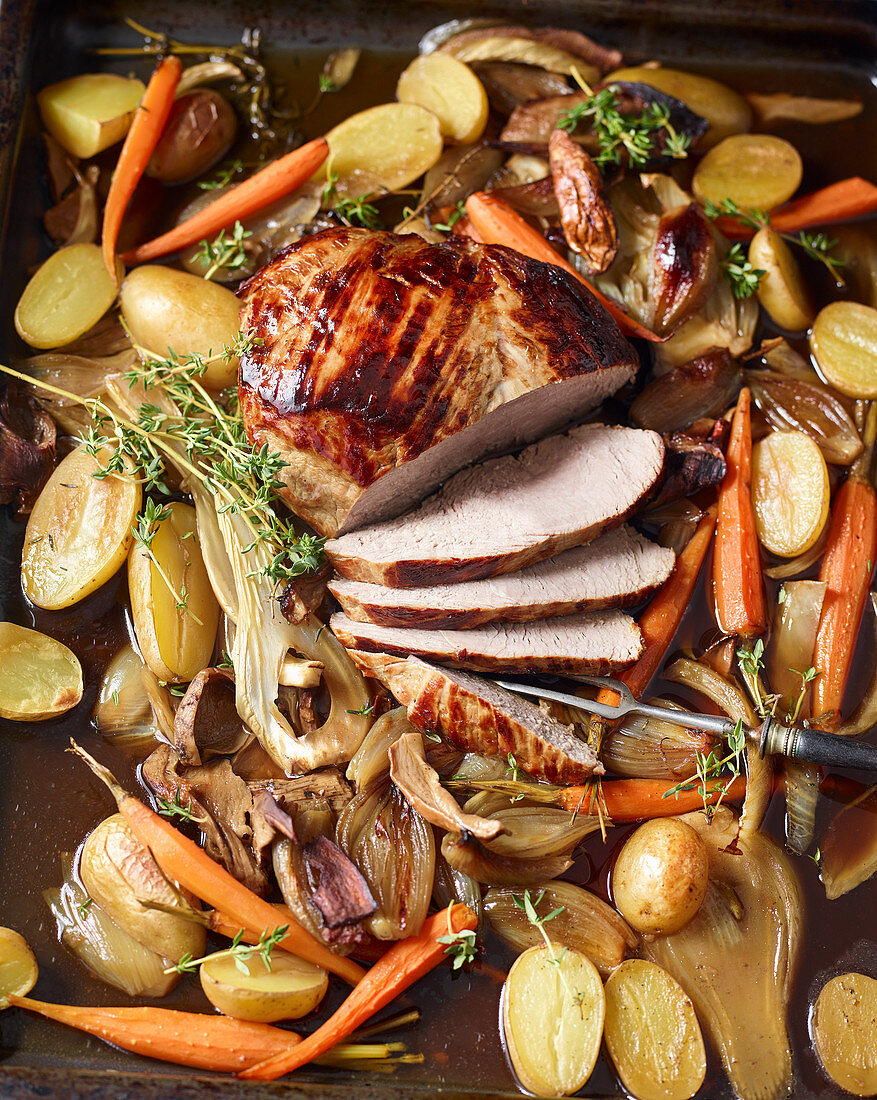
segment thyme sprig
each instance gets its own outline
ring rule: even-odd
[[[734,296],[738,299],[747,299],[756,293],[761,280],[766,274],[765,269],[756,269],[746,256],[740,243],[735,243],[720,262],[720,267],[724,276],[731,286]]]
[[[197,959],[193,958],[191,953],[185,953],[176,964],[164,970],[165,974],[177,973],[182,974],[194,973],[204,961],[228,957],[232,958],[237,970],[249,977],[250,973],[248,962],[255,954],[259,956],[267,970],[271,971],[271,956],[274,948],[285,936],[289,928],[289,924],[276,927],[270,932],[263,933],[256,945],[243,944],[243,929],[235,935],[229,948]]]
[[[454,932],[451,922],[452,905],[447,908],[447,934],[436,938],[436,942],[446,945],[444,953],[453,959],[453,970],[460,970],[464,964],[474,962],[477,956],[477,939],[475,930],[461,929]]]
[[[690,137],[677,131],[671,121],[669,108],[663,103],[648,104],[640,114],[621,113],[618,85],[611,85],[595,93],[591,92],[586,99],[560,114],[556,127],[572,133],[582,121],[590,119],[599,150],[594,162],[601,167],[622,164],[622,155],[626,154],[629,165],[634,168],[643,166],[655,155],[679,159],[687,157],[691,141]],[[589,88],[583,83],[584,90],[590,92]]]
[[[446,223],[431,223],[431,228],[443,232],[451,232],[454,226],[462,219],[466,216],[465,200],[459,200],[449,215]]]
[[[215,177],[211,180],[199,181],[196,186],[200,189],[206,191],[211,191],[220,189],[228,185],[235,176],[243,172],[244,168],[243,162],[239,159],[235,159],[225,163],[218,169]]]
[[[584,992],[573,992],[561,967],[563,961],[568,951],[568,947],[561,947],[559,954],[545,930],[545,925],[566,911],[566,906],[560,906],[540,917],[537,910],[545,895],[544,888],[534,900],[528,888],[521,896],[513,895],[513,904],[523,911],[529,922],[540,934],[546,946],[549,964],[558,968],[558,976],[573,1004],[581,1010],[584,997]]]
[[[246,264],[248,257],[243,242],[253,236],[252,232],[245,230],[242,224],[236,220],[229,236],[223,228],[212,242],[205,240],[200,241],[194,258],[206,269],[202,278],[209,281],[219,270],[233,271],[238,270]]]
[[[162,816],[172,819],[176,817],[186,824],[193,823],[202,824],[206,823],[206,819],[195,814],[191,807],[181,805],[181,793],[178,788],[172,802],[160,796],[156,797],[157,812]]]
[[[766,693],[762,680],[762,674],[764,667],[764,641],[760,637],[750,647],[742,646],[736,650],[737,662],[744,682],[760,717],[766,717],[773,712],[778,700],[778,695]]]
[[[703,811],[708,821],[712,818],[730,788],[732,782],[742,774],[743,766],[743,754],[747,745],[742,720],[738,720],[734,728],[727,738],[728,752],[722,757],[716,748],[706,753],[700,751],[695,754],[695,775],[664,792],[662,798],[678,797],[679,793],[696,789],[703,800]],[[717,802],[710,805],[707,799],[719,795]],[[724,774],[727,768],[729,774]]]
[[[809,257],[823,264],[839,286],[844,286],[844,281],[839,270],[845,266],[844,262],[831,254],[838,241],[830,238],[824,233],[811,233],[803,229],[795,234],[775,230],[782,239],[791,243],[802,249]],[[759,208],[741,207],[733,199],[726,199],[717,204],[711,200],[706,200],[703,207],[705,215],[712,221],[724,216],[736,219],[740,224],[755,231],[771,226],[770,214]]]
[[[345,225],[375,229],[384,228],[378,207],[369,201],[370,196],[365,194],[357,197],[339,197],[336,186],[339,177],[337,172],[330,172],[322,191],[321,200],[323,205],[329,207]]]
[[[801,677],[801,685],[799,693],[794,704],[787,714],[787,723],[792,724],[798,720],[806,695],[808,686],[815,678],[819,674],[819,670],[812,666],[803,671],[792,669],[788,670]]]

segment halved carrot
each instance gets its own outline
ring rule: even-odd
[[[465,905],[453,903],[448,908],[428,918],[424,923],[419,934],[396,942],[371,969],[332,1016],[312,1034],[288,1051],[239,1074],[241,1078],[265,1081],[273,1080],[310,1062],[349,1035],[376,1013],[446,958],[446,945],[437,941],[441,936],[474,929],[478,925],[476,915]]]
[[[163,873],[203,901],[226,914],[230,920],[258,937],[278,927],[278,912],[272,905],[251,891],[211,858],[195,843],[121,787],[111,773],[72,741],[74,751],[108,787],[134,835],[151,853]],[[351,960],[335,955],[298,923],[292,922],[279,945],[286,950],[321,966],[354,985],[364,976],[365,971]]]
[[[766,627],[766,614],[757,534],[751,497],[752,440],[751,435],[751,397],[749,389],[744,387],[740,393],[732,423],[726,458],[726,472],[719,491],[715,546],[712,567],[713,594],[719,627],[726,633],[749,639],[761,635]]]
[[[466,210],[471,226],[484,243],[504,245],[537,260],[558,266],[583,284],[614,318],[622,330],[628,335],[654,342],[663,342],[661,338],[637,322],[596,289],[570,264],[553,248],[543,236],[505,202],[500,198],[487,192],[475,192],[466,200]]]
[[[558,792],[558,803],[571,812],[594,814],[600,810],[614,822],[619,823],[657,817],[672,816],[697,810],[706,803],[715,804],[721,796],[722,802],[739,800],[744,797],[746,789],[746,777],[740,776],[731,780],[724,794],[719,791],[701,794],[699,781],[695,778],[691,779],[692,789],[680,791],[676,794],[664,797],[676,785],[665,779],[624,779],[604,781],[565,788]]]
[[[830,225],[866,216],[877,211],[877,186],[860,177],[850,177],[798,198],[771,212],[770,218],[772,227],[779,232],[792,232],[817,226]],[[721,217],[715,222],[720,231],[731,239],[744,240],[751,238],[755,231],[730,217]]]
[[[872,404],[868,412],[863,441],[865,445],[862,454],[853,466],[847,479],[838,489],[831,511],[830,525],[819,577],[827,585],[815,641],[812,662],[818,673],[814,681],[812,711],[819,724],[833,728],[839,724],[845,688],[877,558],[877,496],[869,478],[877,430],[877,404]]]
[[[205,238],[211,238],[238,220],[243,220],[286,195],[309,180],[326,159],[330,148],[324,137],[320,137],[270,163],[254,175],[219,197],[182,223],[160,236],[135,248],[122,257],[125,264],[145,262],[185,248]]]
[[[162,60],[151,78],[125,138],[112,178],[104,210],[102,233],[102,248],[105,264],[112,278],[116,280],[115,249],[125,211],[161,136],[174,101],[175,91],[182,72],[182,63],[178,57],[171,55]]]
[[[7,999],[10,1004],[83,1031],[130,1052],[166,1062],[217,1072],[234,1073],[286,1052],[301,1042],[299,1034],[266,1024],[243,1021],[217,1015],[209,1015],[155,1007],[92,1007],[55,1004],[10,994]]]

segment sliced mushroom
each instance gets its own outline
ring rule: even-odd
[[[17,513],[20,518],[28,514],[54,467],[56,432],[54,421],[39,405],[34,398],[15,383],[10,383],[0,399],[0,504],[7,504],[17,500]]]
[[[332,574],[331,566],[326,565],[316,573],[303,574],[290,580],[284,589],[279,600],[281,611],[286,619],[293,623],[300,623],[309,613],[317,611],[321,606],[326,596],[326,585]]]
[[[556,50],[561,50],[581,59],[600,71],[605,72],[619,67],[624,59],[620,51],[604,47],[577,31],[555,27],[533,28],[515,25],[498,25],[464,30],[447,39],[436,48],[443,52],[453,52],[466,45],[492,38],[512,38],[541,43]],[[581,68],[583,79],[590,79]]]
[[[204,834],[206,852],[249,888],[262,896],[267,892],[269,883],[264,867],[266,856],[265,848],[275,834],[273,828],[267,827],[255,806],[248,786],[233,770],[230,760],[223,758],[201,766],[189,767],[182,764],[173,746],[160,745],[145,762],[142,770],[143,778],[153,792],[171,805],[188,810]]]
[[[442,786],[437,773],[427,762],[420,731],[412,729],[401,736],[389,749],[391,778],[413,808],[430,823],[449,832],[470,834],[487,842],[506,831],[501,821],[464,813],[452,795]]]
[[[598,168],[589,155],[562,130],[556,129],[549,139],[549,157],[554,191],[566,240],[570,248],[582,256],[589,272],[599,274],[605,271],[613,261],[618,247],[616,224],[611,207],[603,196],[603,181]]]
[[[253,738],[253,734],[242,723],[235,706],[235,679],[233,673],[225,669],[208,668],[201,671],[191,682],[177,709],[174,721],[174,744],[182,761],[189,765],[199,765],[214,757],[232,755],[240,750]]]
[[[291,816],[297,812],[312,805],[325,804],[334,812],[340,812],[351,800],[353,792],[337,768],[324,768],[299,777],[274,779],[268,783],[257,781],[250,784],[252,791],[269,786],[273,796]]]
[[[557,128],[561,115],[589,99],[590,95],[584,92],[575,92],[571,94],[558,96],[523,104],[514,110],[500,134],[501,143],[533,143],[546,147],[553,131]],[[594,136],[590,132],[576,135],[575,140],[590,149],[596,150],[597,144]]]
[[[304,846],[304,855],[309,879],[316,884],[312,896],[315,906],[319,909],[326,927],[332,929],[357,923],[371,916],[377,910],[377,905],[363,876],[345,853],[329,837],[319,836]]]
[[[698,204],[692,202],[687,207],[664,214],[660,221],[652,259],[652,271],[654,310],[653,331],[662,336],[672,333],[697,311],[709,295],[716,282],[719,270],[715,242],[710,225]]]

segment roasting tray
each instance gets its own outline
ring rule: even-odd
[[[329,50],[343,45],[413,53],[421,33],[440,22],[475,14],[510,18],[535,25],[548,23],[580,29],[638,59],[652,55],[705,68],[770,64],[780,80],[782,71],[805,68],[814,75],[839,73],[868,80],[877,59],[876,5],[868,0],[581,0],[327,0],[129,0],[0,0],[0,190],[2,194],[0,307],[3,362],[23,353],[10,321],[28,269],[47,253],[38,222],[46,200],[33,95],[41,86],[88,69],[88,49],[101,44],[132,44],[131,33],[121,23],[124,14],[187,39],[233,43],[246,25],[260,25],[266,42],[290,50]],[[223,1100],[276,1097],[292,1100],[396,1100],[403,1097],[486,1097],[500,1094],[380,1076],[304,1079],[262,1086],[162,1069],[157,1063],[118,1053],[85,1038],[56,1050],[58,1028],[28,1019],[0,1015],[0,1100],[102,1098],[109,1100]],[[1,923],[13,923],[22,897],[3,857],[15,845],[16,779],[0,758],[0,873]],[[21,532],[0,508],[0,618],[12,617],[17,599]],[[610,1077],[590,1084],[588,1095],[613,1093]],[[58,787],[46,800],[48,809],[59,806]],[[472,1022],[489,1029],[497,1026],[493,1017]],[[57,999],[74,998],[77,990],[62,990]],[[17,736],[38,738],[38,731],[26,731]],[[6,726],[0,738],[16,736]]]

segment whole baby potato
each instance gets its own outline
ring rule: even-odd
[[[122,314],[135,342],[157,355],[165,357],[170,349],[180,357],[199,355],[212,357],[201,380],[209,389],[221,389],[235,383],[238,361],[234,356],[227,363],[222,353],[224,348],[234,346],[239,330],[239,302],[234,293],[227,288],[185,272],[159,265],[149,265],[133,269],[123,283],[120,298]]]
[[[182,183],[197,177],[209,169],[227,152],[235,138],[237,121],[233,108],[220,93],[212,89],[195,89],[178,98],[174,103],[164,129],[147,167],[147,175],[167,183]]]
[[[678,931],[694,917],[702,903],[707,889],[709,865],[707,850],[700,836],[690,825],[676,818],[648,820],[630,835],[619,854],[612,875],[612,889],[616,907],[630,924],[640,932],[650,934],[668,934]]]

